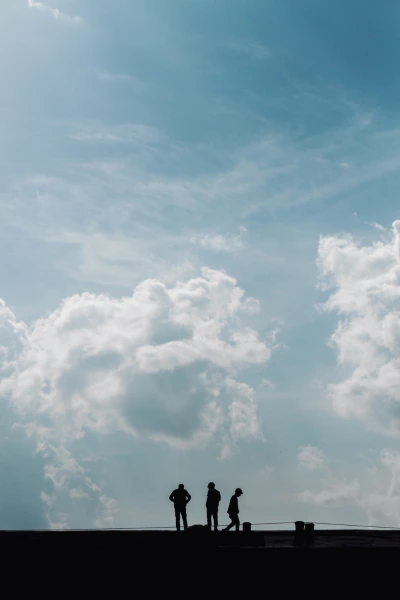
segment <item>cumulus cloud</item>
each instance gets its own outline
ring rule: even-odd
[[[26,325],[24,323],[18,322],[14,314],[4,301],[0,297],[0,360],[3,365],[3,369],[5,369],[9,357],[14,355],[22,350],[22,346],[21,341],[24,337],[27,331]]]
[[[47,5],[40,1],[32,0],[28,0],[28,4],[29,8],[31,8],[47,12],[51,14],[56,20],[62,20],[77,24],[81,24],[83,21],[82,17],[78,16],[71,16],[61,12],[58,8],[53,8]]]
[[[107,433],[120,428],[135,434],[141,432],[129,410],[138,401],[135,396],[136,379],[151,376],[152,386],[160,385],[165,393],[166,378],[176,387],[175,375],[190,367],[192,389],[185,390],[183,395],[203,395],[207,385],[204,375],[209,369],[220,370],[231,376],[241,365],[263,363],[269,359],[270,350],[253,329],[240,325],[237,319],[244,301],[244,293],[233,278],[222,272],[204,268],[201,276],[169,287],[157,280],[147,280],[137,287],[132,296],[119,299],[86,293],[68,298],[53,313],[35,322],[29,330],[20,326],[22,350],[13,360],[5,361],[4,367],[12,371],[0,384],[0,391],[9,394],[21,414],[32,412],[45,413],[56,426],[57,436],[80,437],[86,428]],[[200,417],[205,399],[195,399],[196,415]],[[231,387],[233,379],[226,378],[217,385]],[[182,405],[174,408],[185,412],[185,402],[182,397]],[[149,387],[148,395],[154,397],[156,390]]]
[[[336,412],[344,417],[354,417],[390,435],[398,435],[400,431],[400,221],[394,221],[391,233],[381,240],[366,246],[345,235],[326,237],[320,239],[318,261],[321,277],[321,285],[330,292],[329,299],[322,305],[323,310],[337,313],[339,317],[338,325],[331,338],[331,345],[336,350],[339,364],[345,374],[341,381],[328,385],[328,393]]]
[[[300,447],[297,457],[299,464],[303,467],[310,470],[314,470],[319,468],[323,466],[325,461],[325,456],[323,451],[312,445],[309,445]]]
[[[42,498],[51,512],[49,520],[55,528],[65,523],[63,515],[70,514],[72,504],[90,498],[98,504],[98,522],[111,524],[118,507],[91,478],[70,450],[71,444],[87,434],[107,434],[117,431],[137,437],[144,437],[180,448],[189,448],[214,441],[222,447],[222,455],[228,456],[240,439],[263,439],[254,390],[248,385],[238,380],[239,371],[247,365],[262,364],[269,360],[271,350],[243,320],[246,316],[246,298],[235,279],[221,271],[203,268],[200,276],[168,286],[157,279],[147,280],[138,285],[131,296],[119,298],[86,293],[66,298],[55,311],[27,326],[19,322],[4,302],[0,305],[1,333],[8,340],[2,362],[3,378],[0,384],[0,395],[9,398],[25,431],[37,441],[37,448],[46,458],[45,478],[51,485]],[[10,334],[16,340],[10,345]]]

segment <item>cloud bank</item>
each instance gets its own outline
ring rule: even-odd
[[[113,499],[108,497],[73,454],[73,445],[89,433],[103,435],[117,432],[168,444],[177,448],[191,448],[214,442],[222,457],[228,456],[240,439],[262,440],[262,434],[254,390],[238,378],[245,366],[267,363],[271,349],[245,321],[257,305],[255,299],[247,298],[234,279],[222,271],[203,268],[200,276],[169,286],[156,279],[147,280],[138,285],[131,296],[119,298],[85,293],[66,298],[56,310],[29,326],[20,322],[2,300],[0,306],[0,342],[2,377],[0,396],[7,398],[18,417],[17,421],[36,442],[37,450],[46,458],[45,477],[51,488],[43,491],[42,499],[49,511],[49,523],[55,528],[70,525],[71,506],[90,500],[98,505],[96,524],[111,524],[117,508]]]
[[[368,246],[364,246],[348,235],[325,237],[320,240],[318,261],[323,288],[330,291],[330,296],[323,306],[324,311],[334,312],[339,315],[339,322],[331,338],[331,345],[336,350],[339,364],[344,374],[341,381],[328,385],[328,393],[336,412],[342,416],[360,419],[369,427],[377,429],[389,435],[398,435],[400,431],[400,220],[393,222],[392,231],[388,234],[382,234],[382,239]]]

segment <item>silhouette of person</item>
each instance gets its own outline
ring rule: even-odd
[[[227,531],[235,526],[237,531],[239,531],[240,522],[239,519],[239,512],[238,499],[243,493],[240,488],[236,488],[234,495],[231,497],[227,513],[231,519],[231,523],[223,531]]]
[[[180,531],[180,518],[182,517],[183,524],[185,531],[187,528],[187,522],[186,505],[191,499],[190,495],[185,488],[183,484],[179,484],[178,488],[172,492],[169,498],[174,504],[176,521],[176,527],[177,531]]]
[[[221,499],[221,495],[219,491],[215,489],[215,485],[212,481],[208,485],[208,489],[206,505],[207,511],[207,522],[209,530],[211,530],[211,522],[213,518],[214,524],[214,530],[217,531],[218,529],[218,511],[219,503]]]

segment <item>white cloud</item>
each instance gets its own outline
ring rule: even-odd
[[[314,470],[319,468],[323,466],[325,462],[325,456],[323,451],[312,445],[309,445],[300,447],[297,457],[299,464],[303,467],[310,470]]]
[[[94,521],[94,528],[112,528],[114,525],[114,517],[118,512],[118,508],[116,500],[112,498],[107,497],[106,495],[101,495],[100,499],[102,506],[102,513],[100,517]]]
[[[71,498],[76,499],[85,499],[89,497],[89,495],[81,489],[77,488],[73,488],[69,490],[69,494]]]
[[[52,507],[54,503],[54,496],[51,496],[42,491],[40,495],[42,502],[45,503],[48,507]]]
[[[333,291],[323,307],[326,311],[336,311],[341,317],[331,340],[331,346],[336,349],[339,363],[346,375],[340,382],[329,385],[328,392],[337,413],[345,417],[356,417],[370,426],[392,435],[399,435],[400,429],[400,221],[394,221],[391,235],[369,246],[363,246],[348,236],[325,237],[320,240],[318,262],[323,286]]]
[[[77,24],[83,23],[82,17],[78,16],[71,16],[61,12],[58,8],[53,8],[47,5],[40,1],[32,0],[28,0],[28,4],[29,8],[35,9],[48,12],[57,20],[62,20]]]
[[[255,298],[251,297],[247,297],[243,302],[240,311],[249,315],[254,315],[259,313],[260,309],[260,301]],[[272,339],[273,342],[275,338],[275,331],[274,329],[273,331],[269,333],[269,339]],[[278,334],[278,331],[276,331],[276,334]]]
[[[137,287],[131,297],[117,299],[104,295],[82,294],[65,299],[59,308],[47,317],[37,320],[29,332],[21,328],[23,349],[6,367],[14,369],[14,373],[0,383],[1,391],[9,392],[20,411],[45,411],[57,425],[57,439],[62,429],[66,436],[79,437],[86,428],[103,431],[119,428],[137,432],[135,424],[124,416],[119,401],[125,395],[130,396],[130,375],[172,373],[178,369],[198,365],[204,370],[210,367],[231,371],[245,364],[261,364],[269,359],[270,351],[254,330],[239,325],[238,320],[245,295],[233,278],[220,271],[203,268],[201,277],[178,283],[171,288],[156,280],[147,280]],[[224,384],[229,387],[233,385],[230,379]],[[201,382],[195,373],[193,381]],[[247,431],[252,432],[252,424]]]
[[[382,232],[386,233],[387,231],[387,229],[380,224],[375,222],[365,222],[366,225],[370,225],[376,229]]]
[[[244,226],[241,226],[238,235],[222,234],[207,234],[200,238],[193,238],[191,242],[198,244],[208,250],[215,252],[234,252],[243,249],[244,247],[243,237],[247,230]]]
[[[54,436],[54,424],[50,427],[46,428],[43,424],[47,417],[43,414],[30,415],[31,421],[25,420],[25,427],[28,434],[36,439],[37,445],[37,452],[41,453],[46,462],[44,468],[44,478],[50,485],[50,493],[42,491],[40,495],[42,501],[45,506],[48,526],[53,529],[65,529],[83,525],[81,505],[76,503],[78,499],[80,503],[85,502],[95,516],[92,525],[95,527],[114,526],[114,517],[119,510],[115,500],[107,496],[88,474],[86,470],[66,447],[66,443],[51,443]]]
[[[69,529],[68,524],[68,515],[64,513],[58,513],[55,515],[58,520],[56,521],[49,520],[49,525],[51,529],[56,530],[64,530]]]
[[[262,439],[261,429],[257,406],[255,399],[255,392],[250,386],[244,383],[240,383],[228,377],[226,382],[228,391],[232,398],[230,409],[230,429],[233,440],[237,440],[241,438],[247,438]]]
[[[308,490],[300,493],[299,497],[301,501],[317,505],[334,506],[338,506],[359,504],[360,486],[357,480],[349,483],[339,482],[331,486],[330,488],[322,490],[318,492],[312,492]]]
[[[395,525],[400,526],[400,453],[396,450],[390,449],[386,449],[381,452],[381,463],[385,469],[390,471],[390,478],[388,482],[386,493],[382,493],[382,490],[375,491],[366,495],[363,501],[370,522],[375,524],[383,518],[391,525]]]
[[[119,143],[126,152],[117,158],[107,157],[82,163],[59,166],[61,175],[51,177],[42,173],[13,184],[3,195],[2,226],[20,228],[32,239],[64,244],[57,266],[76,279],[111,285],[133,284],[133,273],[141,272],[134,281],[138,281],[149,275],[159,277],[161,272],[168,269],[167,263],[183,261],[195,262],[186,236],[181,232],[188,231],[197,221],[199,229],[190,233],[196,244],[227,253],[228,248],[239,253],[246,240],[245,236],[204,230],[205,224],[223,220],[228,210],[232,221],[240,223],[251,214],[279,213],[301,204],[326,201],[392,172],[397,172],[400,164],[400,133],[393,132],[385,141],[385,145],[377,143],[377,135],[357,117],[346,112],[347,126],[330,133],[328,139],[323,135],[305,141],[303,137],[286,136],[271,129],[252,143],[227,153],[222,160],[220,149],[207,146],[187,147],[161,133],[157,142],[149,130],[139,132],[135,124],[107,126],[90,123],[74,127],[69,133],[81,139],[82,143],[99,142],[107,148]],[[339,166],[342,144],[347,146],[355,168],[346,170]],[[33,195],[40,198],[40,205],[31,201]],[[272,258],[271,253],[262,252],[263,259]],[[255,249],[249,244],[249,253]],[[154,269],[162,262],[160,270]]]
[[[366,514],[368,525],[400,526],[400,452],[392,449],[381,450],[379,464],[369,468],[364,472],[359,472],[358,478],[350,482],[338,481],[327,483],[325,488],[318,491],[307,490],[299,494],[299,499],[304,502],[320,506],[335,507],[351,506],[361,510]]]
[[[36,441],[38,450],[46,459],[45,476],[53,492],[44,491],[42,498],[49,511],[49,522],[55,527],[66,520],[58,516],[59,508],[78,498],[96,503],[98,510],[96,522],[111,525],[118,507],[92,479],[72,453],[73,444],[88,433],[107,434],[116,431],[169,444],[177,448],[190,448],[214,441],[222,447],[222,455],[229,455],[241,439],[263,440],[254,389],[236,378],[244,366],[266,363],[270,356],[270,348],[258,338],[257,333],[243,323],[245,296],[233,278],[221,271],[203,268],[200,276],[168,286],[158,280],[146,280],[136,287],[132,296],[120,298],[86,293],[66,298],[56,310],[27,327],[17,321],[12,312],[2,303],[0,336],[10,337],[10,329],[17,341],[3,357],[0,393],[10,399],[18,416],[18,421]]]

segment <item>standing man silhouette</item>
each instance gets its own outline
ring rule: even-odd
[[[239,519],[239,512],[238,499],[243,493],[240,488],[236,488],[235,493],[231,498],[228,509],[228,514],[232,522],[223,530],[226,531],[230,530],[234,525],[237,531],[239,531],[240,522]]]
[[[177,531],[180,531],[180,517],[182,517],[183,525],[185,531],[187,528],[187,522],[186,505],[191,499],[190,495],[185,488],[183,484],[179,484],[178,488],[172,492],[169,498],[174,504],[176,521],[176,527]]]
[[[207,511],[207,519],[208,529],[211,530],[211,523],[212,517],[214,522],[214,530],[217,531],[218,529],[218,511],[219,503],[221,499],[221,495],[219,491],[215,489],[215,485],[212,481],[208,485],[208,489],[206,505]]]

